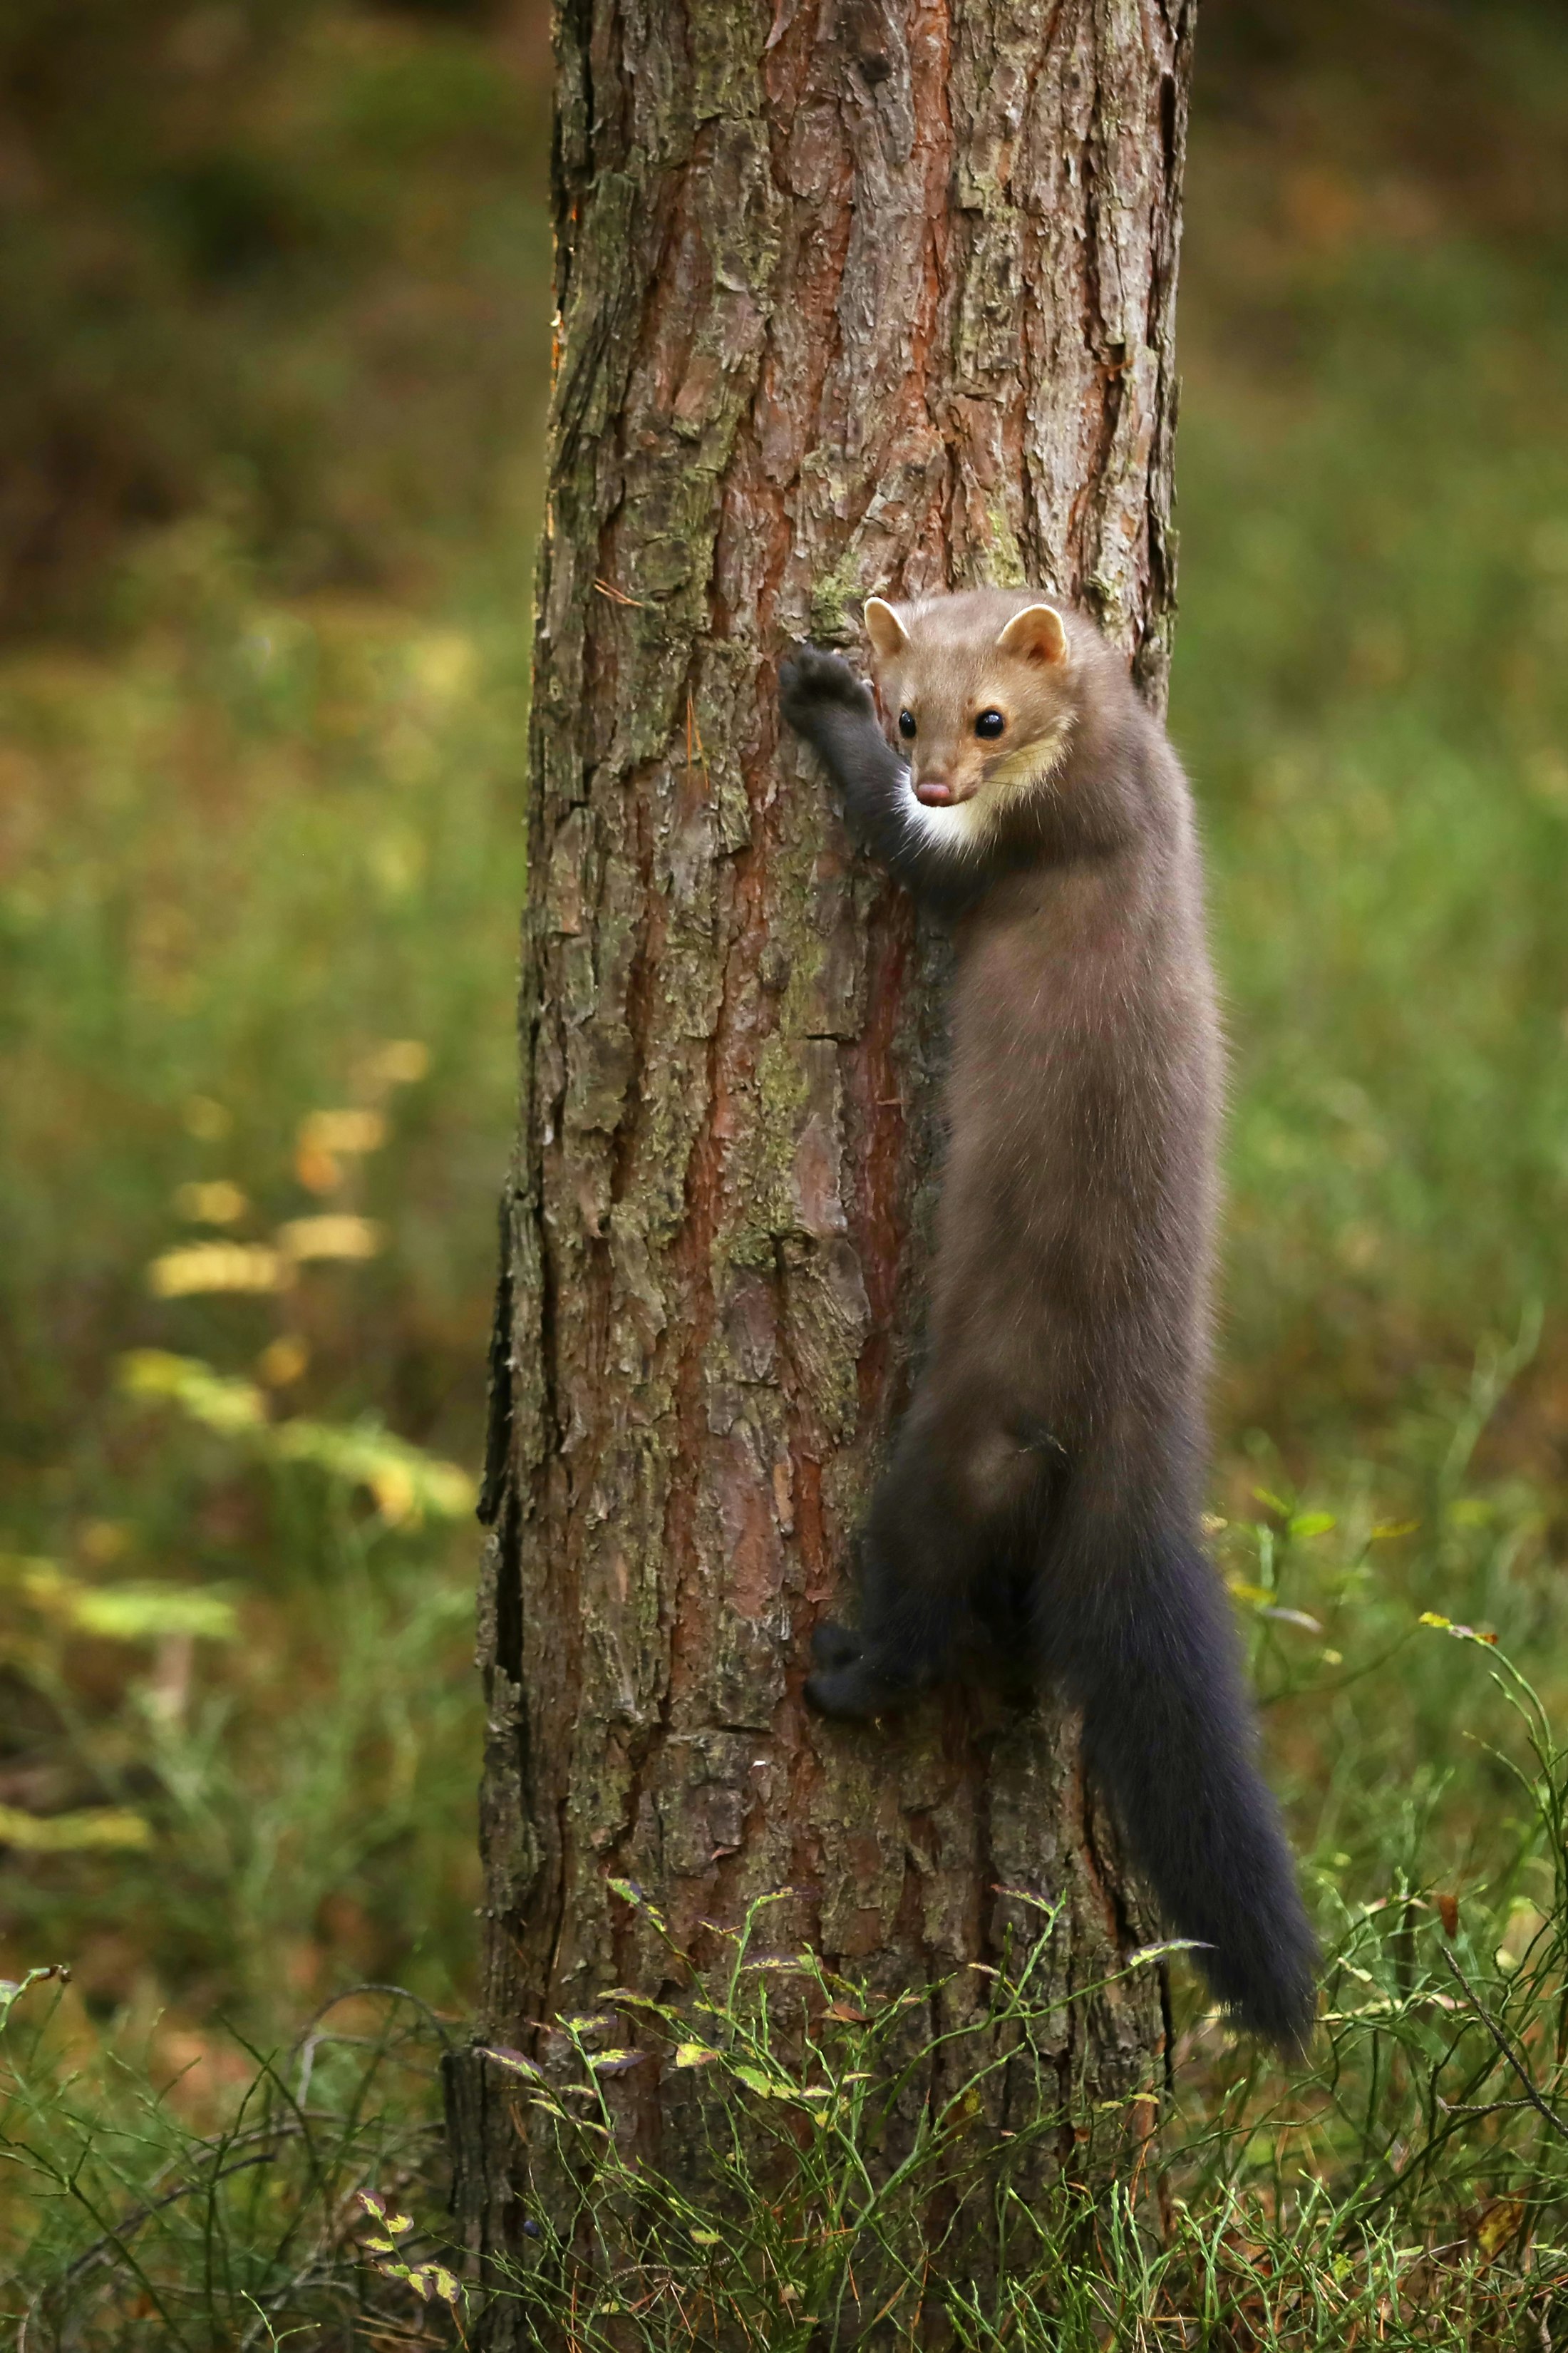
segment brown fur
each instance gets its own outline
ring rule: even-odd
[[[949,1132],[932,1297],[930,1358],[944,1390],[973,1387],[994,1427],[1039,1420],[1066,1446],[1089,1417],[1136,1417],[1178,1395],[1194,1405],[1205,1377],[1221,1052],[1202,917],[1200,870],[1185,782],[1163,734],[1132,692],[1124,668],[1089,624],[1067,615],[1068,659],[1045,666],[994,651],[999,630],[1029,596],[983,590],[901,609],[909,647],[874,671],[883,710],[916,706],[918,755],[927,748],[989,817],[988,844],[1007,868],[958,914]],[[1061,739],[1051,774],[1021,797],[988,783],[991,774],[1040,739]],[[970,724],[976,711],[1000,704],[1014,723],[994,746],[977,744]]]
[[[821,752],[858,824],[897,873],[953,919],[957,950],[945,1165],[925,1367],[865,1529],[860,1633],[823,1630],[808,1694],[828,1714],[873,1715],[896,1706],[989,1641],[1005,1656],[1026,1636],[1038,1666],[1085,1708],[1085,1742],[1178,1929],[1212,1947],[1208,1973],[1242,2018],[1287,2042],[1307,2031],[1312,1949],[1275,1815],[1251,1760],[1252,1733],[1225,1600],[1198,1543],[1221,1050],[1203,926],[1200,865],[1186,783],[1164,736],[1093,626],[1030,591],[979,591],[868,611],[880,728],[865,690],[837,658],[800,648],[780,677],[784,714]],[[1006,723],[994,741],[974,733],[986,711]]]

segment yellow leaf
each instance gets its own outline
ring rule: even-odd
[[[24,1852],[45,1854],[97,1850],[141,1850],[152,1843],[151,1827],[142,1817],[126,1809],[86,1809],[47,1817],[36,1816],[7,1805],[0,1805],[0,1843]]]
[[[149,1583],[101,1587],[79,1586],[68,1597],[68,1618],[81,1631],[105,1639],[135,1642],[173,1635],[216,1641],[232,1641],[239,1630],[233,1600],[219,1588]]]
[[[388,1464],[369,1473],[368,1482],[379,1514],[389,1525],[402,1525],[416,1516],[416,1497],[414,1481],[406,1468],[400,1464]]]
[[[475,1492],[472,1480],[458,1466],[433,1458],[368,1422],[344,1429],[299,1416],[280,1423],[269,1433],[271,1451],[282,1459],[312,1461],[328,1472],[368,1487],[383,1517],[394,1525],[416,1521],[426,1514],[444,1518],[458,1517],[472,1508]]]
[[[68,1577],[57,1563],[43,1556],[6,1555],[2,1564],[7,1579],[16,1579],[31,1602],[47,1609],[60,1606],[78,1588],[76,1581]]]
[[[1491,2259],[1517,2233],[1525,2212],[1523,2201],[1504,2199],[1492,2204],[1482,2216],[1476,2232],[1477,2240],[1484,2254]]]
[[[1423,1612],[1418,1620],[1419,1624],[1451,1632],[1458,1639],[1473,1641],[1488,1647],[1495,1647],[1500,1640],[1495,1631],[1476,1629],[1452,1620],[1437,1613]]]
[[[203,1362],[156,1349],[132,1351],[120,1359],[118,1369],[120,1387],[132,1397],[168,1399],[209,1428],[229,1436],[265,1427],[268,1412],[262,1393],[248,1382],[217,1375]]]
[[[508,2046],[480,2046],[480,2055],[531,2081],[542,2081],[541,2070],[520,2052]]]
[[[373,1220],[349,1214],[328,1214],[288,1221],[278,1230],[278,1250],[289,1261],[331,1260],[365,1261],[378,1254],[384,1243],[384,1229]]]
[[[195,1223],[222,1225],[234,1223],[245,1215],[249,1204],[242,1187],[226,1178],[209,1181],[183,1184],[176,1189],[174,1199],[179,1215]]]
[[[132,1396],[170,1399],[200,1422],[228,1436],[251,1436],[265,1455],[276,1460],[314,1462],[327,1472],[369,1489],[384,1519],[394,1525],[416,1522],[426,1515],[456,1519],[473,1508],[475,1483],[461,1467],[434,1457],[386,1431],[370,1419],[343,1428],[300,1416],[272,1424],[263,1392],[251,1383],[220,1376],[200,1361],[156,1350],[141,1350],[120,1359],[120,1385]]]
[[[260,1380],[269,1387],[278,1388],[290,1385],[303,1375],[310,1363],[310,1351],[306,1342],[293,1335],[283,1335],[271,1342],[261,1351],[256,1361],[256,1370]]]
[[[385,1143],[388,1124],[381,1112],[362,1108],[346,1108],[313,1112],[300,1124],[299,1138],[301,1150],[335,1155],[358,1155],[376,1151]]]
[[[416,1083],[426,1076],[430,1066],[430,1050],[421,1040],[405,1039],[389,1041],[366,1060],[360,1072],[363,1082],[372,1087]]]
[[[341,1183],[343,1174],[342,1162],[332,1154],[301,1145],[297,1148],[294,1159],[295,1173],[301,1185],[313,1193],[323,1195],[330,1193]]]
[[[262,1293],[285,1290],[293,1280],[293,1270],[278,1250],[263,1245],[216,1241],[191,1244],[162,1254],[148,1267],[148,1283],[154,1295],[165,1298],[225,1293]]]

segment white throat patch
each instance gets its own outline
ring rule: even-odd
[[[911,769],[905,767],[903,814],[912,831],[927,845],[961,859],[980,855],[1008,806],[1047,787],[1061,760],[1072,723],[1068,716],[1048,736],[1038,738],[1001,761],[989,774],[980,790],[965,801],[945,806],[927,806],[916,797]]]

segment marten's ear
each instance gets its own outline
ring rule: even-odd
[[[864,622],[876,654],[881,660],[888,660],[909,646],[908,635],[893,607],[879,597],[870,597],[864,606]]]
[[[1068,642],[1062,617],[1053,606],[1037,602],[1016,615],[1000,632],[996,644],[999,650],[1015,657],[1045,665],[1063,664],[1068,659]]]

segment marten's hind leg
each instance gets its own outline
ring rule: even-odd
[[[823,1625],[813,1639],[814,1672],[805,1687],[809,1702],[828,1715],[864,1717],[891,1712],[955,1672],[964,1653],[995,1645],[1001,1621],[1011,1614],[1010,1588],[1026,1531],[1031,1526],[1047,1464],[1027,1433],[1009,1429],[991,1409],[981,1411],[947,1410],[917,1398],[871,1505],[862,1540],[860,1630]]]

